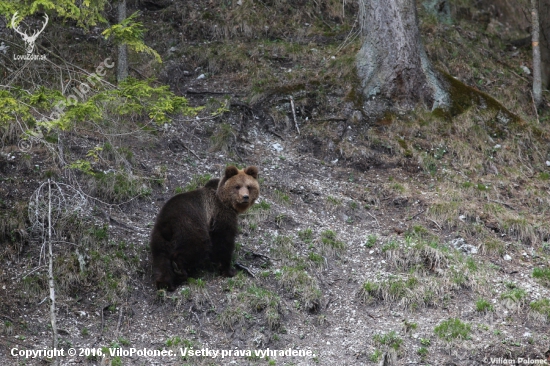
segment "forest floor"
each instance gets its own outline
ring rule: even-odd
[[[33,192],[50,177],[71,186],[62,186],[66,193],[83,191],[81,212],[60,225],[54,249],[57,296],[57,319],[61,365],[376,365],[487,365],[528,359],[541,363],[550,347],[550,133],[548,108],[535,115],[530,104],[528,76],[521,74],[523,65],[529,65],[529,51],[510,47],[501,23],[491,18],[482,30],[473,15],[452,25],[443,25],[426,16],[421,19],[428,52],[439,68],[495,97],[520,118],[515,122],[501,119],[498,112],[478,103],[450,121],[441,121],[427,111],[393,115],[368,125],[353,96],[353,59],[359,40],[350,38],[353,28],[334,26],[343,20],[330,20],[334,32],[308,33],[272,40],[212,42],[195,38],[176,52],[157,38],[157,49],[166,48],[166,62],[161,70],[134,65],[140,75],[158,74],[176,93],[186,96],[192,105],[208,107],[195,118],[175,117],[170,124],[111,137],[83,129],[59,134],[66,160],[77,160],[102,143],[99,167],[108,173],[129,165],[131,173],[105,182],[78,172],[64,173],[48,149],[38,145],[22,152],[21,144],[3,144],[0,159],[0,209],[2,213],[0,267],[0,358],[5,365],[38,365],[52,363],[47,357],[13,356],[14,352],[52,347],[45,241],[31,230]],[[212,177],[218,177],[227,164],[256,165],[260,171],[260,198],[252,209],[241,217],[235,261],[249,269],[229,279],[207,270],[172,292],[157,291],[152,280],[149,234],[161,205],[176,193],[195,188]],[[181,27],[186,33],[193,24],[198,27],[209,11],[207,5],[191,23]],[[146,26],[164,12],[143,10]],[[170,351],[172,355],[124,354],[131,351]],[[165,20],[158,29],[174,26]]]

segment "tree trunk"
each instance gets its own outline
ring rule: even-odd
[[[540,34],[541,67],[541,79],[542,87],[546,89],[550,89],[550,0],[539,0],[539,12]]]
[[[535,108],[541,105],[542,98],[541,70],[541,57],[539,39],[539,23],[538,4],[538,0],[531,0],[531,9],[532,31],[533,76],[533,97]]]
[[[420,102],[432,110],[440,107],[444,108],[450,106],[450,99],[446,84],[434,69],[428,59],[420,37],[415,0],[359,0],[360,16],[364,40],[356,61],[358,75],[361,80],[362,93],[365,98],[364,110],[374,118],[389,109],[413,110]]]
[[[128,59],[127,44],[119,44],[118,47],[118,51],[117,74],[117,81],[119,82],[128,77]],[[119,0],[118,5],[118,22],[120,23],[126,19],[126,0]]]

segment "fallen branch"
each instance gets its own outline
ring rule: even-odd
[[[418,216],[425,212],[425,209],[424,209],[420,211],[416,214],[410,218],[405,221],[408,221],[415,219]]]
[[[496,200],[488,199],[488,201],[500,204],[507,207],[512,210],[516,211],[516,209],[511,205],[507,203],[500,201]]]
[[[380,229],[380,227],[381,227],[378,221],[374,215],[373,215],[369,212],[366,213],[371,216],[375,221]]]
[[[192,309],[193,309],[193,305],[192,304],[189,310],[189,312],[195,316],[198,322],[199,326],[199,330],[203,329],[202,328],[202,324],[199,317],[198,316]]]
[[[268,129],[268,133],[269,132],[276,136],[282,140],[284,141],[284,138],[279,134],[275,132],[270,129]]]
[[[119,309],[119,316],[117,324],[116,331],[115,333],[118,338],[120,326],[122,320],[123,314],[123,306],[120,306]]]
[[[291,109],[292,109],[293,116],[295,127],[298,133],[298,135],[300,135],[300,131],[298,126],[297,121],[295,109],[294,101],[292,96],[290,96]]]
[[[190,89],[188,89],[184,92],[187,94],[192,94],[199,95],[203,94],[216,95],[234,95],[233,93],[227,92],[208,91],[197,91]]]
[[[254,278],[256,277],[252,271],[247,267],[238,262],[235,262],[235,267],[244,271],[249,275]]]
[[[435,221],[432,219],[427,219],[432,222],[437,226],[440,231],[442,231],[442,229],[440,225]]]
[[[272,262],[272,259],[269,257],[265,255],[248,250],[247,253],[248,254],[252,255],[252,257],[260,258],[267,262]]]
[[[55,292],[55,287],[53,269],[53,260],[52,237],[52,201],[51,182],[48,178],[48,243],[49,241],[48,250],[49,250],[48,257],[49,261],[48,266],[48,279],[50,294],[50,313],[52,330],[53,340],[53,348],[56,349],[58,344],[58,337],[56,317]]]
[[[201,160],[201,158],[192,150],[184,144],[180,142],[180,144],[192,154],[198,159]]]

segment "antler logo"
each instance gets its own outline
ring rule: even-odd
[[[47,14],[43,15],[45,20],[42,28],[38,31],[35,30],[32,35],[28,35],[24,32],[20,31],[18,26],[14,25],[18,17],[16,12],[13,16],[11,22],[12,27],[17,33],[21,35],[25,43],[25,47],[27,54],[31,54],[33,51],[35,46],[35,42],[37,38],[42,32],[45,28],[47,24],[49,19]]]

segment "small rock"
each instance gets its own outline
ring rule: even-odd
[[[550,167],[550,161],[547,161],[545,162],[548,167]]]
[[[476,246],[469,244],[465,242],[465,239],[461,238],[456,238],[451,241],[450,244],[452,246],[456,249],[465,253],[470,254],[475,254],[478,252],[478,248]]]
[[[278,143],[274,143],[272,146],[277,152],[281,152],[283,149],[282,145],[281,145]]]
[[[197,79],[199,80],[200,79],[204,79],[205,78],[205,74],[202,74],[198,76]]]
[[[508,261],[512,260],[512,257],[510,255],[506,254],[503,256],[504,261],[505,260]]]
[[[524,73],[528,75],[532,74],[531,73],[531,72],[528,67],[527,67],[523,65],[522,64],[521,68]]]

